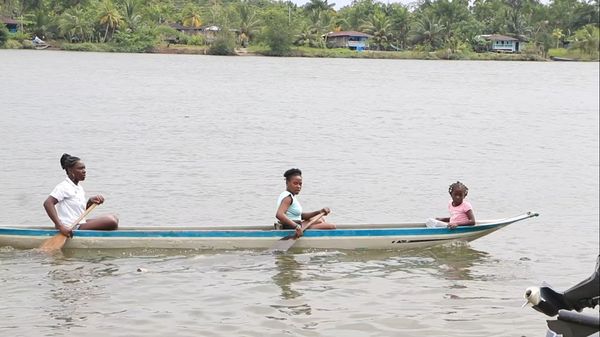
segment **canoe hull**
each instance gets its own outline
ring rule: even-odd
[[[270,226],[220,226],[218,227],[140,227],[124,228],[117,231],[76,231],[75,236],[67,241],[64,249],[118,249],[141,248],[170,249],[269,249],[280,239],[293,233],[291,230],[272,230]],[[337,249],[406,249],[436,245],[458,240],[469,241],[489,234],[507,225],[537,215],[531,212],[516,217],[486,222],[474,226],[462,227],[451,230],[444,228],[426,228],[424,224],[345,225],[339,225],[337,230],[309,230],[295,243],[294,248]],[[47,239],[56,234],[56,230],[46,227],[0,227],[0,246],[10,246],[21,249],[37,248]]]

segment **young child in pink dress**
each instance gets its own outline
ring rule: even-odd
[[[427,221],[427,227],[437,227],[446,226],[450,229],[454,229],[458,226],[472,226],[476,224],[472,206],[468,201],[464,200],[468,193],[468,188],[461,182],[457,181],[449,186],[449,193],[452,199],[447,206],[450,213],[450,217],[431,219]]]

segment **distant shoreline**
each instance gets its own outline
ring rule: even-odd
[[[294,47],[284,56],[270,56],[268,47],[260,46],[252,46],[248,48],[236,48],[234,56],[292,57],[319,58],[349,58],[372,59],[429,60],[459,60],[482,61],[534,61],[539,62],[554,61],[596,62],[599,60],[584,60],[549,56],[545,58],[539,55],[522,53],[517,54],[488,52],[484,53],[452,51],[448,50],[440,50],[432,52],[408,50],[404,51],[379,51],[369,50],[359,52],[341,48],[334,49],[299,47]],[[50,47],[44,50],[79,51],[104,52],[112,52],[129,53],[126,51],[116,50],[110,44],[94,43],[80,43],[76,44],[66,43],[62,44],[56,41],[50,41]],[[162,45],[145,52],[153,54],[208,55],[208,46],[173,45]]]

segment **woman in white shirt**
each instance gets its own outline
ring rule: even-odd
[[[63,154],[60,160],[61,166],[66,172],[67,178],[56,186],[45,201],[43,205],[48,215],[59,231],[67,237],[72,237],[72,230],[76,229],[95,230],[115,230],[118,226],[118,218],[114,215],[108,215],[92,219],[84,219],[72,228],[73,224],[85,210],[93,204],[101,204],[105,201],[102,195],[95,195],[86,200],[85,193],[80,182],[86,179],[86,168],[84,163],[77,157],[67,154]]]
[[[276,217],[282,228],[289,229],[295,229],[297,236],[302,236],[303,232],[302,227],[306,225],[311,218],[322,212],[327,216],[331,211],[326,207],[318,211],[308,212],[304,212],[297,197],[301,190],[302,186],[302,174],[300,169],[294,168],[285,172],[284,176],[286,180],[286,191],[282,192],[278,198],[277,205]],[[325,222],[322,217],[310,227],[314,229],[335,229],[335,225]]]

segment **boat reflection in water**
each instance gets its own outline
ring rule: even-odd
[[[466,242],[456,242],[450,244],[417,250],[400,252],[392,250],[323,251],[317,250],[306,250],[300,251],[295,254],[278,254],[274,256],[277,270],[272,279],[281,289],[281,298],[286,299],[294,299],[303,295],[301,290],[305,285],[294,287],[294,283],[305,281],[352,280],[366,276],[383,278],[398,273],[410,275],[422,273],[433,274],[447,280],[471,280],[477,278],[472,273],[473,267],[489,260],[489,254],[472,248]],[[314,290],[309,285],[308,289]]]

